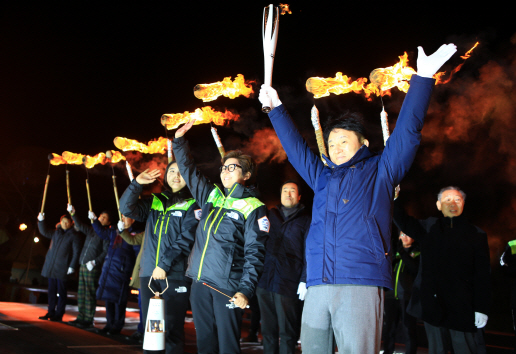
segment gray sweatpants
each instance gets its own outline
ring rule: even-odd
[[[384,292],[382,288],[376,286],[344,285],[321,285],[308,287],[302,316],[301,343],[303,354],[325,354],[334,352],[333,337],[335,335],[339,353],[376,354],[380,352]]]

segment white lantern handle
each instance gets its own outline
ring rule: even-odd
[[[153,290],[150,285],[153,278],[151,275],[148,286],[151,291],[151,292],[155,294],[155,297],[158,297],[164,293],[168,288],[169,287],[168,280],[169,279],[165,278],[167,286],[161,293]]]

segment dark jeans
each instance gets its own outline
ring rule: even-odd
[[[143,322],[144,324],[142,309],[141,293],[141,289],[139,289],[138,302],[139,309],[140,319],[137,329],[137,332],[143,334],[144,330],[144,327]]]
[[[261,313],[264,353],[269,354],[294,354],[300,332],[301,324],[302,302],[298,299],[285,296],[257,287],[256,291]]]
[[[383,332],[382,337],[384,349],[384,354],[393,354],[395,347],[395,342],[396,330],[399,322],[401,321],[403,338],[406,347],[405,349],[405,353],[410,354],[416,354],[417,350],[417,319],[406,312],[406,310],[409,300],[389,298],[386,297],[384,301],[384,313]]]
[[[190,282],[183,280],[176,280],[168,279],[169,288],[160,296],[165,302],[165,348],[167,354],[179,354],[183,353],[184,347],[184,325],[186,313],[188,306],[190,291]],[[149,302],[154,295],[148,287],[150,277],[140,277],[140,290],[142,306],[141,307],[143,316],[144,332],[146,331],[146,326]],[[161,292],[166,289],[166,281],[153,279],[151,283],[152,290]],[[157,351],[143,351],[146,353],[157,353]]]
[[[475,333],[458,331],[431,325],[425,322],[425,328],[427,335],[429,347],[429,354],[446,354],[444,339],[445,336],[449,335],[454,353],[467,354],[477,354],[478,352],[477,344],[475,340]]]
[[[106,309],[106,328],[113,331],[120,331],[123,329],[125,322],[127,299],[123,303],[119,304],[114,302],[110,302],[106,301],[105,303]]]
[[[232,308],[230,306],[229,298],[211,289],[199,282],[194,282],[192,285],[191,301],[192,311],[197,337],[197,346],[199,354],[217,353],[240,353],[240,337],[242,317],[244,310],[238,307]],[[229,296],[233,296],[235,292],[225,289],[217,289]]]
[[[62,317],[64,315],[65,311],[67,296],[67,290],[66,281],[53,278],[48,278],[48,312],[49,316],[54,317]]]

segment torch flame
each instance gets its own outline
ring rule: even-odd
[[[166,114],[162,115],[161,120],[161,124],[169,130],[177,128],[180,125],[187,122],[191,119],[195,120],[194,124],[196,125],[204,123],[208,123],[212,122],[217,125],[223,125],[228,122],[232,120],[237,120],[240,116],[227,110],[223,112],[214,111],[210,106],[206,106],[201,109],[196,109],[195,112],[191,113],[187,111],[183,113],[173,114]]]
[[[283,15],[287,13],[290,14],[292,14],[292,12],[289,7],[291,5],[287,4],[284,4],[280,3],[279,6],[281,12],[280,15]]]
[[[232,83],[231,77],[226,77],[221,81],[209,84],[199,84],[194,87],[194,95],[199,99],[201,99],[205,102],[213,101],[222,95],[231,99],[233,99],[241,95],[249,98],[253,91],[251,84],[255,81],[245,81],[243,74],[238,74]]]
[[[390,95],[390,89],[397,87],[400,91],[407,92],[409,88],[409,81],[412,75],[417,73],[414,69],[408,65],[408,56],[406,52],[401,56],[399,56],[399,62],[392,66],[385,68],[379,68],[372,71],[370,75],[371,83],[367,84],[367,78],[359,78],[355,81],[340,72],[336,74],[335,78],[328,78],[312,77],[307,80],[306,85],[307,90],[314,94],[314,98],[318,98],[328,96],[332,93],[337,94],[344,94],[352,91],[356,93],[362,93],[368,98],[373,94],[378,96],[381,95]],[[433,76],[436,80],[436,84],[445,84],[450,81],[454,73],[458,72],[462,67],[464,62],[451,71],[447,80],[443,79],[447,72],[438,72]],[[473,50],[479,43],[478,41],[465,55],[460,57],[465,60],[469,58]]]
[[[111,159],[107,159],[105,153],[100,153],[94,156],[73,153],[71,152],[65,151],[61,156],[55,153],[51,154],[54,156],[50,161],[52,165],[68,164],[72,164],[79,165],[84,164],[87,168],[91,168],[100,163],[100,164],[104,165],[108,162],[115,163],[126,159],[119,151],[112,151],[113,156]]]
[[[123,151],[138,151],[142,153],[150,154],[154,154],[158,153],[163,154],[166,152],[167,146],[167,138],[161,137],[160,136],[157,140],[153,140],[146,144],[141,143],[135,140],[122,137],[116,137],[114,140],[114,145],[119,149]]]

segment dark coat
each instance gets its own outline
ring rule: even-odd
[[[407,310],[411,315],[422,319],[432,325],[465,332],[476,332],[475,321],[475,312],[489,314],[491,295],[489,250],[486,234],[479,228],[469,223],[463,215],[454,218],[444,217],[418,220],[407,215],[397,202],[395,202],[394,221],[399,229],[420,243],[421,257],[419,271],[413,287],[412,297]]]
[[[275,108],[269,114],[270,119],[292,165],[314,192],[311,227],[306,242],[307,286],[327,284],[348,284],[380,286],[392,288],[392,268],[390,252],[392,213],[392,202],[395,188],[410,169],[421,140],[421,131],[433,88],[436,80],[413,75],[410,84],[410,88],[405,98],[394,129],[382,153],[374,154],[364,144],[349,161],[337,166],[324,156],[327,166],[323,164],[320,157],[312,151],[297,130],[283,104]]]
[[[41,274],[43,277],[59,279],[60,280],[66,280],[68,268],[70,267],[77,271],[78,267],[78,263],[82,244],[82,239],[78,232],[72,227],[64,231],[59,224],[56,229],[52,230],[48,229],[44,221],[38,221],[38,228],[41,235],[52,240],[51,241],[50,246],[45,258],[45,262]]]
[[[74,222],[77,227],[82,233],[86,235],[85,241],[79,258],[79,264],[83,265],[91,261],[95,261],[95,267],[100,267],[102,264],[106,256],[108,251],[109,241],[99,238],[93,229],[93,227],[82,222],[82,220],[75,213],[72,217]]]
[[[400,241],[399,243],[393,264],[394,289],[385,292],[385,298],[403,299],[407,301],[410,300],[412,292],[413,284],[417,275],[420,261],[420,255],[419,246],[415,243],[405,250]]]
[[[173,149],[180,172],[193,196],[202,209],[202,216],[197,228],[194,245],[189,257],[186,275],[198,282],[204,282],[216,288],[243,293],[249,300],[253,297],[258,280],[263,268],[263,263],[265,251],[264,243],[269,232],[269,223],[266,213],[266,207],[256,196],[256,191],[236,183],[229,190],[217,185],[211,184],[206,178],[198,173],[185,138],[176,138],[173,142]]]
[[[510,286],[511,298],[510,305],[513,310],[516,310],[516,244],[515,239],[507,244],[503,254],[502,253],[501,259],[504,264],[501,269],[504,275],[510,278],[509,282]]]
[[[112,226],[106,227],[102,226],[98,220],[95,220],[92,226],[96,233],[101,239],[109,241],[108,253],[105,259],[99,281],[99,286],[96,293],[97,299],[120,304],[127,301],[130,278],[132,273],[136,258],[133,247],[123,240],[118,234],[118,230]],[[127,230],[131,232],[131,228]]]
[[[297,291],[300,282],[306,282],[306,275],[303,271],[305,263],[305,241],[310,227],[311,217],[306,211],[305,207],[301,206],[287,219],[281,211],[281,206],[277,206],[269,211],[268,215],[271,225],[268,238],[265,246],[266,252],[263,272],[258,285],[261,288],[276,293],[293,298],[298,298]]]
[[[202,211],[193,198],[188,198],[176,203],[172,202],[173,194],[169,191],[153,194],[153,198],[139,199],[143,187],[134,179],[125,191],[120,200],[120,211],[125,215],[138,221],[146,222],[145,231],[145,241],[140,266],[140,277],[150,277],[157,265],[166,272],[168,279],[185,280],[185,273],[187,266],[187,260],[194,242],[195,231]]]

